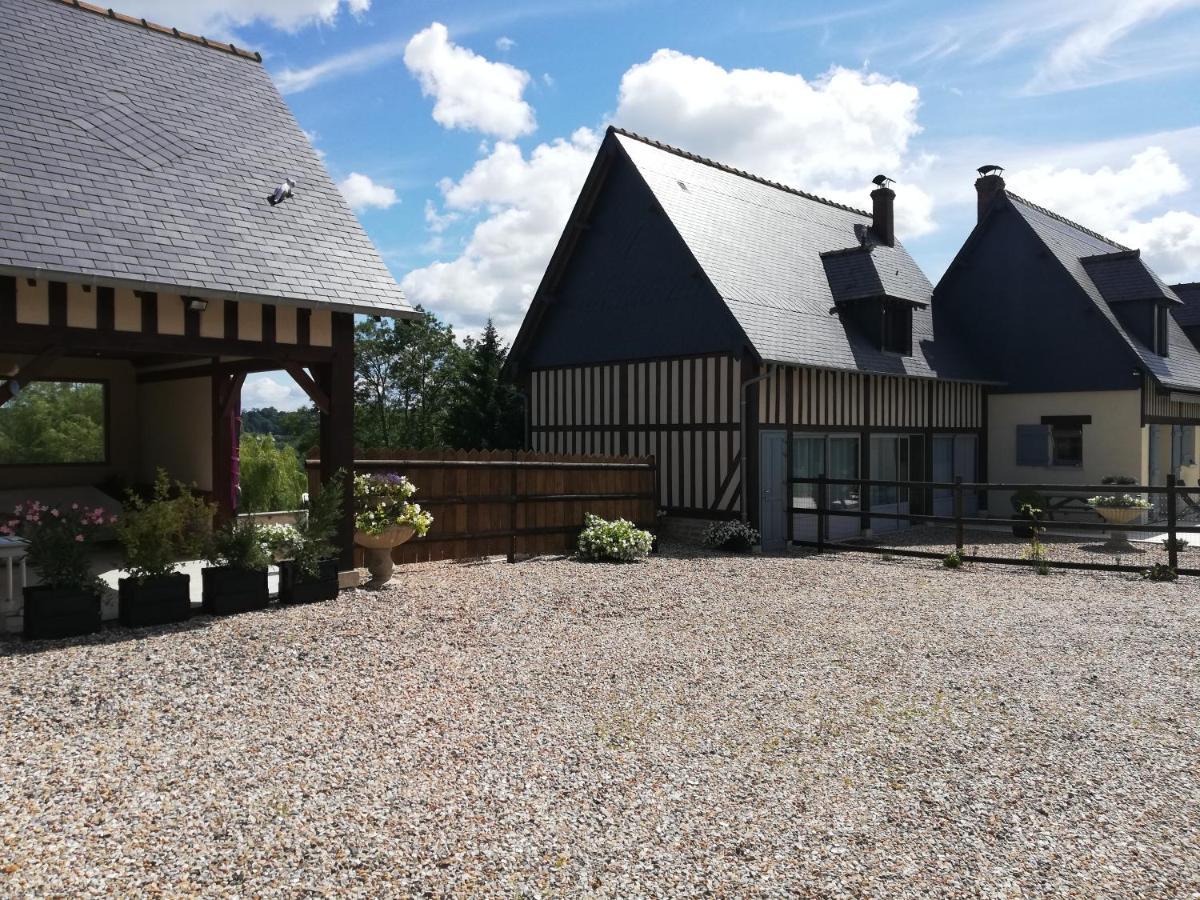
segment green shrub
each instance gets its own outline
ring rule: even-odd
[[[624,519],[608,521],[589,513],[585,515],[585,526],[578,539],[578,556],[583,560],[631,562],[646,557],[653,547],[653,537],[650,532],[636,528],[634,524]]]
[[[272,562],[271,554],[266,545],[266,537],[261,526],[252,520],[244,519],[233,519],[213,533],[206,557],[208,562],[215,566],[221,566],[247,571],[258,571],[266,569]]]
[[[239,506],[243,512],[258,512],[299,509],[303,495],[307,489],[307,479],[296,451],[288,445],[277,443],[273,436],[262,434],[243,434],[240,443],[240,480],[241,492]]]
[[[129,576],[138,581],[171,574],[177,562],[203,555],[206,551],[211,529],[214,506],[178,481],[172,486],[165,470],[159,469],[150,497],[143,497],[131,490],[127,494],[124,511],[116,527],[117,537],[122,546]]]
[[[1167,538],[1164,542],[1163,547],[1164,551],[1169,551],[1173,549],[1177,552],[1186,552],[1191,545],[1186,540],[1181,537]]]
[[[961,568],[964,562],[962,552],[955,550],[947,554],[942,560],[942,564],[945,568],[952,569],[957,569]]]
[[[1155,564],[1142,572],[1143,577],[1147,580],[1158,582],[1169,582],[1176,581],[1178,577],[1177,571],[1164,564]]]
[[[336,558],[340,549],[336,543],[337,534],[343,512],[343,501],[342,494],[345,478],[345,472],[339,468],[310,500],[307,517],[298,527],[299,536],[293,547],[293,559],[298,568],[309,578],[316,578],[319,573],[319,564],[324,560]]]

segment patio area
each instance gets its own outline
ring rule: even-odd
[[[0,893],[293,894],[740,894],[1169,896],[1200,884],[1197,680],[1200,617],[1191,583],[1153,584],[1131,576],[980,566],[952,573],[933,561],[887,560],[859,554],[731,557],[670,547],[641,565],[611,566],[544,557],[526,562],[430,563],[405,567],[387,592],[345,592],[335,601],[136,632],[113,627],[92,638],[40,644],[0,643],[0,836]]]

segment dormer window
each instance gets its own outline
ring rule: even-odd
[[[912,354],[912,307],[906,304],[885,300],[882,304],[881,350],[906,356]]]

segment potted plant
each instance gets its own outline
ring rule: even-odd
[[[703,542],[710,547],[736,553],[749,554],[760,541],[759,532],[747,523],[740,520],[730,520],[711,524],[703,534]]]
[[[394,569],[392,550],[410,539],[414,534],[422,536],[426,534],[433,520],[432,516],[410,500],[418,489],[406,477],[392,473],[357,475],[354,480],[355,520],[355,543],[367,550],[367,566],[372,576],[371,586],[381,586],[389,581]]]
[[[268,573],[271,557],[263,542],[262,527],[250,520],[240,520],[235,518],[213,533],[206,559],[211,565],[201,571],[203,585],[202,606],[205,613],[216,615],[226,615],[267,608],[269,602]]]
[[[1113,493],[1089,498],[1088,503],[1108,524],[1120,526],[1134,522],[1140,515],[1152,505],[1147,499],[1126,493],[1119,494]],[[1110,529],[1110,536],[1103,548],[1113,552],[1133,552],[1133,548],[1124,530]],[[1102,480],[1102,484],[1127,485],[1137,483],[1127,476],[1107,476]]]
[[[123,548],[127,573],[118,583],[119,621],[127,627],[142,627],[186,621],[191,613],[189,576],[175,571],[178,560],[200,556],[211,527],[213,507],[182,484],[176,483],[174,497],[166,472],[159,469],[152,493],[148,499],[131,491],[127,492],[126,509],[117,528],[117,537]]]
[[[296,531],[296,535],[289,549],[291,558],[280,562],[279,599],[282,604],[306,603],[332,599],[338,594],[338,548],[335,542],[342,511],[342,488],[344,474],[340,471],[333,475],[320,492],[310,501],[307,518]]]
[[[1014,511],[1014,518],[1029,521],[1029,525],[1014,524],[1011,531],[1015,537],[1030,538],[1035,534],[1035,523],[1040,517],[1042,512],[1046,507],[1045,498],[1037,491],[1027,488],[1021,488],[1013,493],[1009,500]],[[1037,510],[1036,514],[1029,513],[1030,509]]]
[[[88,508],[74,504],[69,508],[30,501],[16,506],[8,520],[0,524],[0,534],[18,537],[28,542],[27,560],[40,577],[40,584],[24,588],[23,635],[25,639],[58,638],[87,634],[100,631],[102,585],[92,573],[88,547],[89,539],[99,528],[116,523],[116,518],[108,516],[102,508]]]

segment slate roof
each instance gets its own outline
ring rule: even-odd
[[[1181,301],[1181,305],[1174,308],[1173,313],[1174,317],[1179,324],[1185,327],[1200,326],[1200,282],[1173,285],[1172,289]]]
[[[326,307],[355,312],[407,315],[412,309],[260,63],[248,53],[163,29],[59,0],[0,0],[0,216],[0,271],[142,285],[154,289]],[[296,179],[295,197],[273,208],[264,200],[285,175]]]
[[[1086,258],[1128,252],[1130,248],[1125,247],[1048,210],[1009,192],[1007,196],[1013,209],[1026,221],[1047,249],[1060,263],[1095,305],[1100,313],[1124,339],[1144,368],[1165,387],[1192,390],[1200,390],[1200,351],[1186,336],[1176,320],[1169,321],[1169,356],[1162,357],[1136,339],[1122,325],[1084,264]],[[1155,282],[1161,285],[1161,281],[1154,276]]]
[[[1082,262],[1091,280],[1109,304],[1134,301],[1155,301],[1178,305],[1181,301],[1141,259],[1139,250],[1126,250],[1082,258]]]
[[[913,356],[905,357],[882,351],[831,311],[836,299],[822,254],[849,249],[862,255],[850,260],[854,278],[865,286],[853,291],[874,290],[928,303],[933,287],[902,245],[861,250],[863,231],[871,226],[870,214],[772,182],[619,129],[609,131],[629,157],[763,361],[910,376],[986,381],[960,343],[945,334],[934,335],[932,312],[926,305],[913,310]],[[843,291],[849,277],[836,262],[833,281]]]

